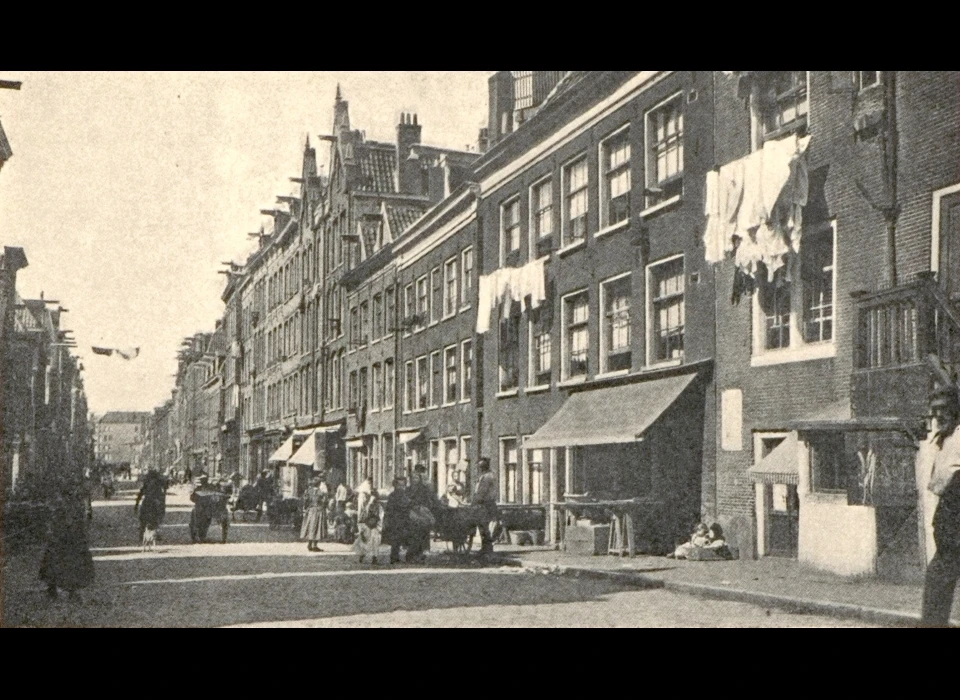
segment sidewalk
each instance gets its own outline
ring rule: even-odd
[[[657,588],[718,599],[737,601],[807,613],[854,619],[889,626],[914,626],[918,625],[923,586],[894,584],[873,580],[848,579],[810,568],[790,559],[768,558],[757,560],[702,562],[679,561],[666,558],[640,555],[633,558],[612,556],[579,556],[556,551],[548,547],[496,546],[497,555],[505,563],[518,563],[525,567],[551,570],[564,575],[612,578],[632,586]],[[953,607],[953,625],[960,628],[960,594]]]

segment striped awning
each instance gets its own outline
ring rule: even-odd
[[[783,441],[758,463],[749,469],[748,474],[755,483],[799,485],[798,463],[798,440],[796,432],[791,432]]]

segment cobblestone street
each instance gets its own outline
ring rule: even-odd
[[[850,626],[834,619],[789,614],[744,604],[709,601],[662,591],[636,591],[603,581],[572,580],[513,567],[484,568],[438,550],[423,567],[358,564],[350,547],[327,543],[322,554],[310,554],[290,529],[273,529],[257,523],[234,523],[227,544],[190,545],[187,527],[190,506],[183,493],[172,490],[160,545],[149,554],[130,544],[137,534],[130,491],[120,491],[114,500],[96,502],[90,531],[97,576],[96,585],[81,594],[81,601],[49,601],[36,575],[40,553],[35,547],[8,558],[4,565],[3,626],[61,627],[270,626],[314,627],[443,626],[567,626],[632,627],[636,626],[767,627]]]

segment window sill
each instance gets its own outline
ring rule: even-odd
[[[610,372],[602,373],[595,376],[595,380],[599,380],[613,378],[628,375],[631,371],[628,369]]]
[[[465,399],[461,399],[459,402],[460,405],[463,405],[471,403],[472,399],[471,398],[467,398]]]
[[[428,324],[427,328],[432,328],[440,324],[440,320],[433,320]]]
[[[541,386],[530,387],[525,389],[524,392],[526,395],[537,394],[549,391],[551,387],[550,385],[539,385]]]
[[[459,307],[459,313],[463,313],[468,311],[471,309],[471,305],[467,304],[469,305]]]
[[[568,245],[558,250],[557,253],[558,256],[563,257],[577,250],[586,246],[586,239],[584,238]]]
[[[457,312],[453,312],[451,313],[446,314],[442,317],[441,321],[445,321],[449,320],[453,318],[457,315]]]
[[[767,351],[751,357],[751,367],[760,367],[791,363],[828,359],[836,357],[836,345],[832,343],[824,343],[793,349]]]
[[[666,200],[655,205],[653,205],[643,210],[640,214],[640,218],[646,218],[663,210],[673,206],[680,202],[683,196],[678,194]]]
[[[579,385],[584,384],[587,380],[587,376],[581,376],[575,378],[563,380],[557,385],[560,387],[566,387]]]
[[[595,239],[612,233],[625,228],[629,225],[630,221],[629,217],[622,221],[608,226],[598,231],[594,236]]]
[[[519,394],[519,389],[512,389],[514,390],[503,391],[497,392],[495,396],[499,399],[500,398],[508,398],[517,397]]]
[[[649,371],[679,366],[683,364],[683,358],[678,358],[676,359],[665,360],[649,362],[644,369],[645,371]]]

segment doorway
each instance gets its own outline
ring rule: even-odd
[[[766,515],[768,538],[766,550],[768,555],[782,557],[797,558],[798,554],[799,534],[799,504],[798,489],[796,485],[788,484],[765,484],[767,510]]]

